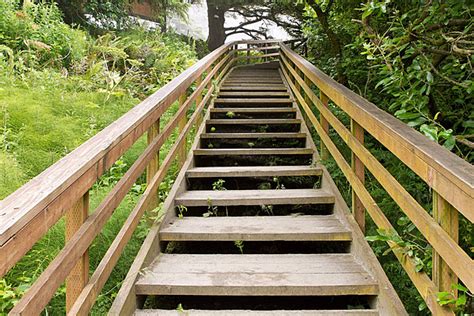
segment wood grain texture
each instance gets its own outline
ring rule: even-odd
[[[227,205],[259,205],[263,204],[267,205],[290,204],[329,204],[334,202],[334,197],[332,193],[321,189],[287,189],[283,190],[236,190],[214,191],[188,191],[176,197],[176,205],[195,206],[207,206],[209,199],[214,206]]]
[[[199,217],[189,217],[179,218],[163,227],[160,231],[160,239],[168,241],[177,240],[194,240],[233,241],[237,240],[250,241],[277,241],[281,240],[302,241],[351,241],[351,233],[342,225],[340,221],[332,216],[294,216],[273,216],[251,217],[211,217],[207,218]]]
[[[379,292],[377,284],[373,279],[354,259],[351,255],[303,255],[299,254],[265,255],[176,255],[162,254],[137,281],[135,290],[138,294],[169,295],[229,295],[244,296],[267,295],[305,296],[310,295],[375,295]]]
[[[318,167],[302,166],[238,166],[234,167],[196,167],[191,169],[186,172],[187,178],[203,178],[218,177],[222,178],[227,177],[253,177],[288,176],[314,176],[321,175],[322,170]]]
[[[162,310],[145,309],[141,310],[137,310],[134,315],[137,316],[150,316],[154,315],[167,316],[181,316],[185,315],[196,316],[218,315],[239,316],[253,315],[272,316],[342,316],[346,315],[351,316],[375,316],[380,314],[377,310],[366,310],[362,309],[358,310],[269,310],[271,311],[263,310],[191,310],[178,311],[174,310]]]
[[[89,277],[89,255],[87,250],[76,264],[66,279],[66,312],[69,311],[88,281]],[[66,243],[70,240],[87,218],[89,211],[89,193],[86,193],[82,198],[77,201],[71,209],[66,212],[65,219],[65,239]]]

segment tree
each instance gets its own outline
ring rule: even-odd
[[[257,29],[251,26],[260,22],[272,22],[285,28],[288,32],[294,36],[301,34],[301,24],[298,22],[302,19],[297,18],[298,12],[290,2],[281,0],[277,1],[255,0],[239,1],[217,0],[207,0],[208,12],[208,23],[209,29],[208,46],[211,51],[223,44],[228,36],[239,34],[245,34],[253,39],[264,38],[268,38],[267,29],[268,28],[264,27]],[[244,21],[236,26],[228,27],[224,27],[226,14],[232,14],[243,17]]]

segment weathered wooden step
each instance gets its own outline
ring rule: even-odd
[[[339,220],[332,215],[328,216],[256,216],[234,217],[190,217],[176,218],[173,222],[169,223],[160,230],[160,240],[167,241],[233,241],[237,240],[248,241],[278,241],[282,240],[289,241],[352,241],[351,232],[341,224]]]
[[[226,91],[287,91],[287,90],[286,86],[282,85],[272,86],[260,85],[262,86],[250,85],[223,85],[219,88],[221,92]]]
[[[273,177],[290,176],[318,176],[322,174],[322,169],[317,167],[303,166],[240,166],[235,167],[197,167],[190,169],[186,172],[186,177],[191,178],[225,177],[264,177],[269,176]]]
[[[297,109],[290,107],[283,108],[281,107],[274,107],[246,108],[240,108],[235,107],[231,108],[211,108],[210,111],[212,113],[226,113],[230,112],[237,113],[263,113],[267,112],[274,113],[295,113]]]
[[[217,315],[240,316],[252,315],[273,316],[345,316],[343,315],[352,316],[375,316],[380,314],[377,310],[365,310],[361,309],[357,310],[286,310],[201,310],[193,309],[181,311],[174,310],[154,309],[146,309],[142,310],[137,310],[134,315],[139,316],[153,316],[157,315],[162,316],[181,316],[185,315],[196,316],[206,316],[208,315],[212,316]]]
[[[256,92],[244,92],[246,93],[238,92],[228,92],[224,91],[219,93],[219,98],[226,97],[289,97],[289,96],[288,92],[284,92],[278,91],[274,92],[270,91]]]
[[[283,132],[281,133],[223,133],[205,133],[201,134],[201,138],[211,139],[228,138],[306,138],[307,135],[304,133],[293,133]]]
[[[275,148],[277,149],[269,148],[264,148],[242,149],[197,149],[192,152],[196,156],[223,156],[242,155],[246,156],[265,155],[306,155],[313,154],[313,149],[309,148]]]
[[[335,200],[334,194],[323,189],[286,189],[284,190],[235,190],[213,191],[187,191],[177,196],[175,200],[175,205],[194,206],[208,206],[210,202],[215,206],[246,205],[275,205],[298,204],[332,204]]]
[[[298,119],[210,119],[206,121],[207,126],[208,125],[249,125],[260,124],[271,125],[278,124],[276,125],[283,124],[300,124],[302,120]]]
[[[223,104],[234,103],[243,104],[249,104],[247,103],[254,104],[256,103],[261,104],[272,104],[277,103],[275,104],[287,103],[292,104],[292,99],[276,98],[224,98],[216,98],[214,103]]]
[[[350,254],[292,254],[270,255],[212,255],[162,254],[146,269],[135,284],[136,295],[190,295],[269,296],[310,296],[321,295],[325,296],[346,295],[378,295],[378,285],[374,280]]]

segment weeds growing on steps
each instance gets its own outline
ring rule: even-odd
[[[196,61],[196,55],[192,47],[173,34],[163,35],[134,28],[122,33],[108,33],[96,38],[82,30],[68,26],[62,21],[60,12],[54,5],[42,2],[23,8],[17,0],[0,1],[0,200],[101,130]],[[64,245],[64,223],[61,219],[0,282],[0,315],[8,312]],[[145,179],[141,176],[90,248],[91,270],[95,268],[145,187]],[[146,221],[142,221],[97,301],[91,314],[104,315],[111,303],[148,229]],[[146,139],[141,138],[131,149],[127,151],[91,189],[91,213],[146,146]],[[45,310],[49,314],[64,314],[64,287],[61,287]],[[167,191],[172,186],[176,165],[160,185],[159,193],[161,202],[166,198]],[[161,160],[169,150],[177,135],[173,134],[161,150]],[[162,118],[162,124],[166,123],[178,108],[176,103]]]

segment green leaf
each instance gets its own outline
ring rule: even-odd
[[[430,139],[437,142],[438,140],[438,130],[436,126],[432,126],[425,124],[424,124],[420,127],[420,131],[426,136]]]

